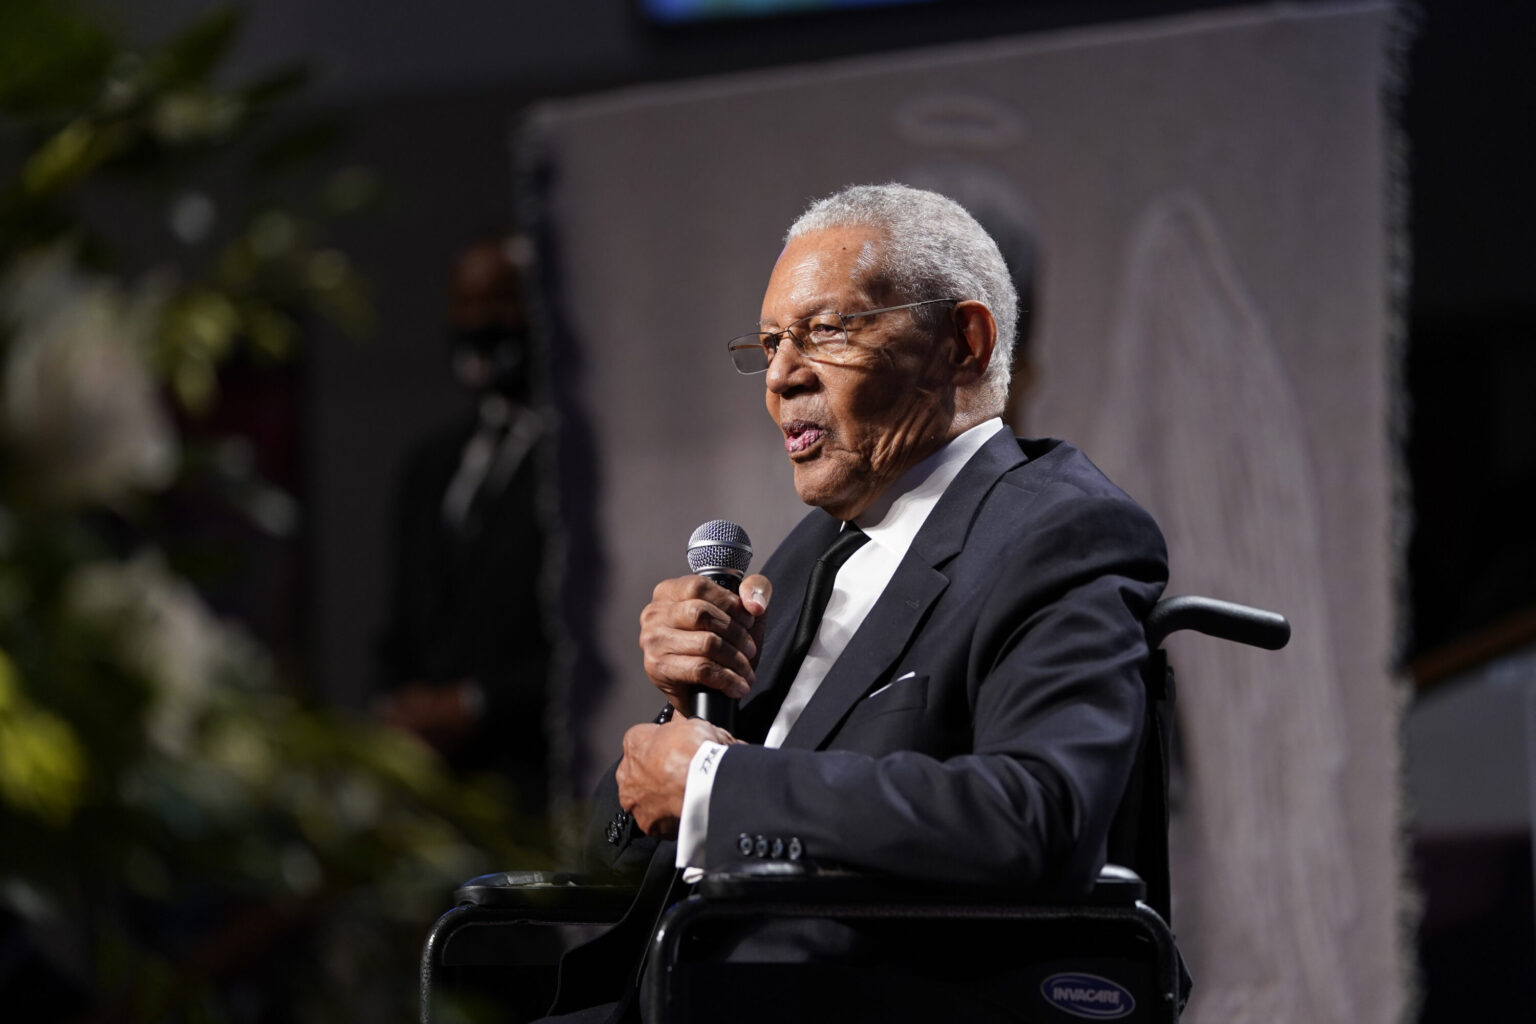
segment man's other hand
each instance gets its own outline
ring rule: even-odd
[[[478,724],[473,695],[475,684],[466,681],[452,685],[434,686],[413,682],[405,685],[379,699],[375,712],[387,725],[413,733],[444,754],[452,753],[466,741]]]
[[[623,744],[624,753],[616,772],[620,806],[631,814],[639,827],[645,834],[662,838],[675,838],[681,814],[688,770],[693,757],[703,743],[710,741],[725,744],[736,742],[730,733],[702,719],[689,719],[679,716],[664,724],[638,724],[626,731]]]
[[[640,641],[646,674],[679,712],[685,708],[690,687],[709,687],[738,700],[747,694],[755,679],[755,670],[772,587],[766,576],[752,575],[742,580],[738,595],[698,575],[690,575],[664,581],[655,587],[652,600],[641,613]]]

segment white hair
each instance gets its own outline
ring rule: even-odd
[[[897,303],[944,297],[981,301],[990,309],[997,324],[997,340],[978,397],[986,413],[1000,413],[1006,405],[1018,317],[1018,295],[1000,248],[979,222],[958,203],[940,194],[896,183],[851,186],[813,203],[788,229],[786,241],[808,233],[842,227],[867,227],[881,234],[883,243],[867,267],[873,276],[890,287]],[[932,305],[913,311],[930,325],[938,321]]]

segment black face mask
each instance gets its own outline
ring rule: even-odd
[[[527,328],[512,328],[496,325],[456,331],[450,335],[452,351],[470,353],[485,361],[490,371],[487,388],[511,398],[526,399],[529,388],[529,357],[530,338]]]

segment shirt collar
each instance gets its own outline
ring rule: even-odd
[[[971,428],[951,440],[943,447],[907,470],[892,486],[854,522],[877,543],[898,552],[905,552],[944,492],[966,463],[989,439],[1006,428],[1001,419],[994,417]]]

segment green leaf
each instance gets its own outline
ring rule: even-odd
[[[82,105],[97,93],[97,85],[117,51],[111,36],[105,30],[81,18],[67,4],[52,0],[3,0],[0,4],[0,113],[29,117]]]
[[[55,828],[64,826],[79,808],[87,766],[86,754],[68,721],[32,703],[21,689],[19,677],[10,658],[0,650],[0,800],[18,810],[33,815]]]
[[[21,180],[26,192],[36,195],[62,190],[82,178],[100,163],[102,151],[98,138],[98,126],[89,119],[81,117],[72,121],[47,140],[27,161],[22,171]]]
[[[298,342],[298,329],[292,317],[271,304],[260,301],[248,301],[240,306],[244,330],[255,353],[259,356],[275,360],[287,358],[293,351]]]
[[[175,144],[221,140],[228,137],[241,123],[245,115],[245,106],[240,98],[204,89],[183,89],[163,93],[154,104],[151,123],[155,135],[166,143]]]
[[[173,390],[184,407],[195,413],[204,413],[210,408],[217,393],[217,374],[213,365],[205,360],[188,358],[177,363],[171,372],[170,381]]]
[[[169,87],[205,82],[227,55],[238,37],[244,21],[244,12],[233,6],[222,6],[209,11],[163,46],[154,56],[158,79]]]

